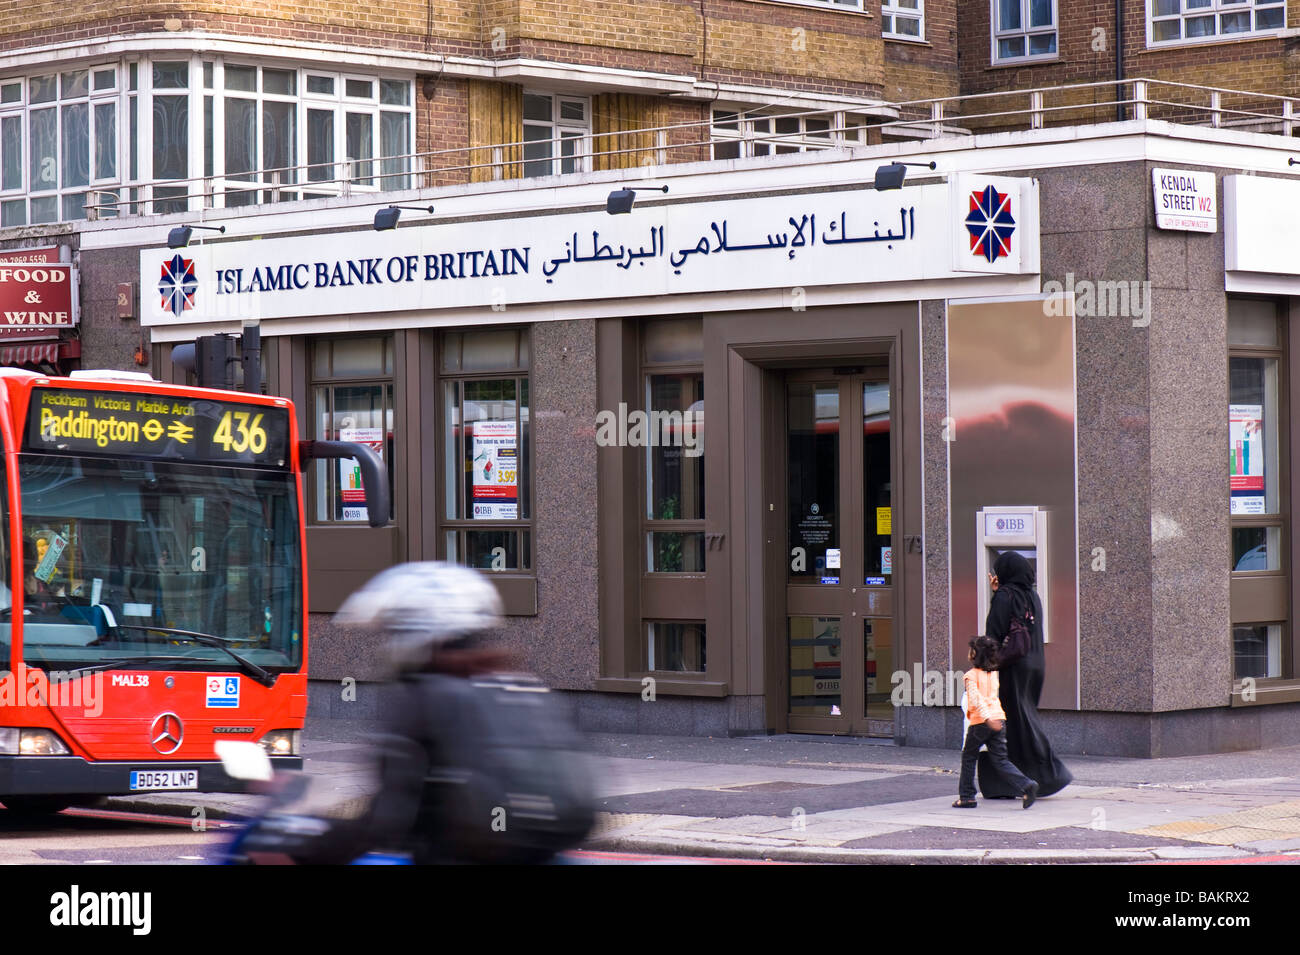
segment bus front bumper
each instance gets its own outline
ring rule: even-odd
[[[0,803],[5,795],[80,794],[89,795],[131,795],[174,791],[239,793],[250,791],[250,782],[229,776],[219,761],[184,761],[92,762],[76,756],[0,756]],[[161,787],[132,789],[132,772],[165,772],[197,770],[196,785],[182,788]],[[270,760],[276,771],[302,769],[302,756],[271,756]]]

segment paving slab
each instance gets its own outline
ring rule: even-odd
[[[589,844],[603,848],[801,862],[916,864],[1010,864],[1185,861],[1238,858],[1300,851],[1300,748],[1171,760],[1068,758],[1077,783],[1025,811],[1016,800],[981,800],[977,810],[955,810],[958,751],[908,749],[886,745],[789,737],[731,740],[685,737],[634,737],[603,734],[593,738],[593,767],[602,809]],[[353,815],[363,807],[374,784],[367,727],[316,724],[304,736],[305,772],[315,780],[311,791],[321,814]],[[256,795],[158,793],[111,800],[115,807],[188,816],[201,806],[209,819],[246,815],[265,805]]]

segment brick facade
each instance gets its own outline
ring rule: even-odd
[[[548,81],[472,79],[447,71],[446,57],[470,58],[485,66],[522,60],[551,64],[584,78],[560,89],[601,100],[634,92],[626,83],[602,86],[601,69],[659,74],[697,84],[694,94],[649,93],[621,101],[615,130],[708,120],[712,86],[729,102],[728,85],[762,89],[777,103],[802,95],[902,102],[1086,83],[1096,87],[1049,95],[1047,105],[1075,107],[1045,115],[1046,126],[1115,119],[1116,107],[1092,105],[1114,99],[1117,49],[1114,0],[1058,0],[1058,57],[1050,61],[1004,65],[991,63],[991,0],[927,0],[920,41],[883,39],[877,0],[868,0],[866,11],[772,0],[616,0],[598,5],[566,0],[396,0],[379,8],[352,0],[329,0],[311,5],[247,0],[140,0],[127,12],[112,0],[90,0],[75,7],[45,1],[0,12],[0,57],[46,44],[156,35],[162,49],[169,34],[277,40],[296,45],[324,44],[400,54],[426,64],[416,77],[415,150],[448,151],[427,159],[426,186],[469,181],[470,147],[522,138],[520,130],[474,119],[470,89],[476,83],[504,85],[498,96],[515,98],[521,86],[545,91]],[[1245,39],[1147,49],[1147,0],[1124,0],[1123,75],[1286,95],[1300,94],[1300,49],[1284,38]],[[1026,93],[946,105],[945,115],[1025,110],[1030,104]],[[1159,99],[1189,101],[1207,94],[1164,87],[1152,93]],[[1024,125],[1024,116],[1013,115],[977,124],[980,129]],[[709,155],[707,146],[667,152],[669,162]],[[669,145],[703,139],[700,129],[670,132]],[[903,111],[903,119],[925,119],[928,107]],[[1300,3],[1288,10],[1289,25],[1300,26]],[[1249,100],[1225,98],[1224,105],[1251,108]],[[628,153],[625,164],[636,165],[645,153]]]
[[[1058,0],[1058,60],[1004,65],[992,64],[991,5],[987,0],[973,0],[963,5],[959,33],[960,84],[963,95],[1082,83],[1105,83],[1116,78],[1117,35],[1114,0]],[[1300,86],[1295,69],[1295,45],[1284,37],[1245,37],[1147,48],[1147,0],[1123,0],[1122,75],[1281,95],[1295,95]],[[1300,26],[1300,5],[1292,4],[1286,13],[1289,28]],[[1113,99],[1113,88],[1099,91],[1098,98]]]
[[[884,40],[884,75],[882,94],[887,101],[900,102],[958,95],[958,24],[956,0],[930,0],[925,5],[923,42],[888,39]]]

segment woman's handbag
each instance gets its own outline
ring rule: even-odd
[[[998,663],[1000,667],[1014,663],[1028,654],[1032,645],[1031,628],[1033,617],[1027,613],[1024,618],[1011,617],[1007,635],[1003,639]]]

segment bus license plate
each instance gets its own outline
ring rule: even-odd
[[[130,776],[130,791],[153,790],[195,790],[198,785],[198,772],[195,768],[190,770],[144,771],[131,771]]]

